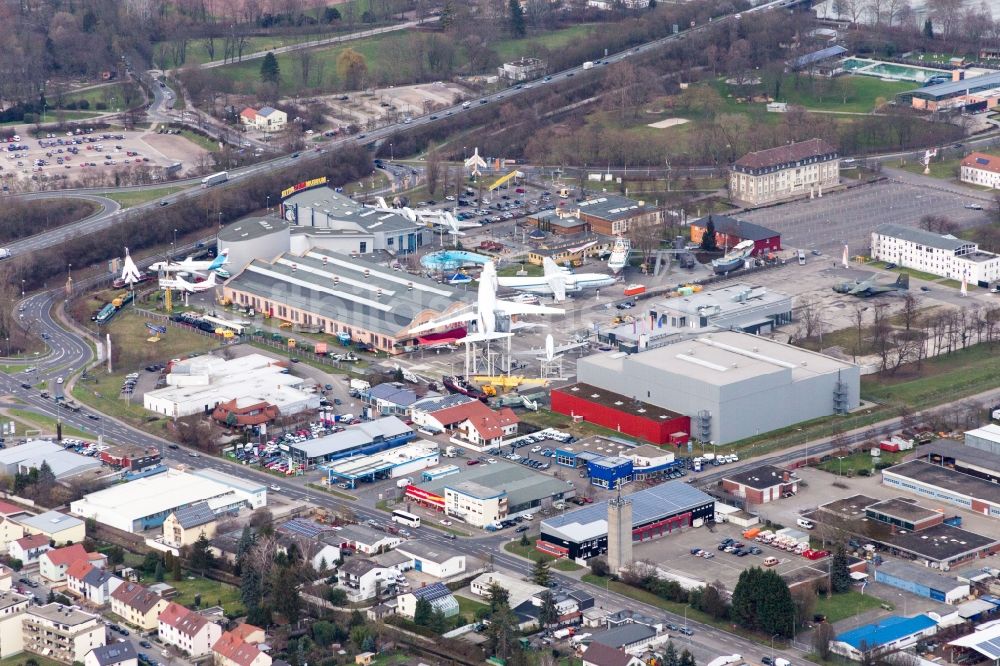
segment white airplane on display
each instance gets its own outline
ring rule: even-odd
[[[561,268],[550,258],[544,258],[543,263],[543,277],[501,277],[497,278],[499,286],[511,288],[521,291],[544,295],[552,295],[557,303],[564,301],[568,292],[576,292],[586,289],[597,289],[614,285],[616,281],[615,276],[599,273],[573,273],[567,269]]]
[[[439,226],[453,235],[465,235],[460,229],[476,228],[481,226],[479,222],[457,220],[450,211],[435,209],[412,209],[408,207],[398,208],[389,207],[381,196],[376,201],[375,210],[382,212],[390,212],[400,214],[412,222],[417,222]]]
[[[536,359],[539,361],[551,362],[560,358],[566,352],[586,347],[589,343],[587,340],[578,340],[557,346],[555,345],[553,335],[547,334],[545,341],[545,347],[542,349],[533,349],[515,353],[519,355],[536,355]]]
[[[162,289],[174,289],[190,293],[196,293],[210,290],[216,286],[215,278],[216,274],[212,271],[207,279],[200,283],[189,282],[178,275],[172,278],[161,278],[158,286]]]
[[[518,315],[547,314],[564,314],[565,310],[561,308],[501,300],[496,298],[497,279],[495,266],[491,260],[485,263],[479,281],[477,303],[461,313],[425,323],[410,329],[408,334],[415,335],[439,329],[462,325],[476,324],[476,332],[459,340],[465,343],[477,342],[511,337],[514,333],[497,331],[497,318]]]
[[[190,256],[180,262],[158,262],[151,265],[150,269],[157,272],[180,273],[189,273],[203,271],[214,271],[221,268],[228,263],[228,257],[229,251],[228,248],[221,250],[220,255],[211,261],[196,261]]]

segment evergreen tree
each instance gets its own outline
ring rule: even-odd
[[[241,583],[240,587],[241,599],[245,607],[248,609],[261,605],[263,595],[261,574],[255,567],[244,567],[241,572]]]
[[[162,561],[158,561],[155,570],[154,577],[157,582],[164,582],[164,565]]]
[[[769,634],[775,634],[790,638],[793,634],[794,620],[796,613],[796,607],[787,583],[772,568],[761,574],[761,596],[759,602],[759,628]]]
[[[417,601],[414,613],[414,623],[420,626],[428,626],[434,611],[432,606],[428,600],[424,598],[419,598]]]
[[[716,235],[714,221],[711,215],[710,215],[702,238],[701,245],[702,250],[709,252],[717,250]]]
[[[255,542],[255,536],[249,525],[245,525],[244,527],[237,545],[236,555],[237,563],[241,565],[246,555]]]
[[[294,567],[287,566],[278,568],[276,573],[273,587],[274,593],[271,600],[274,610],[282,614],[289,623],[294,623],[298,621],[301,615],[302,607],[302,601],[297,589],[298,583],[298,577]]]
[[[548,589],[542,593],[541,598],[542,603],[539,612],[539,621],[542,627],[545,627],[556,623],[558,619],[558,614],[553,595]]]
[[[672,640],[668,642],[664,655],[663,666],[679,666],[679,657],[673,642]]]
[[[433,610],[428,623],[428,626],[434,633],[441,634],[447,631],[447,621],[443,613],[439,610]]]
[[[526,33],[526,26],[524,13],[519,0],[509,0],[508,6],[509,18],[509,30],[512,36],[516,38],[524,37]]]
[[[495,583],[490,586],[488,596],[489,607],[490,616],[496,613],[503,607],[509,607],[509,591],[505,588]]]
[[[535,562],[532,572],[532,582],[537,585],[547,587],[551,581],[551,573],[548,562],[543,557],[539,557]]]
[[[930,18],[927,18],[924,23],[923,29],[923,33],[926,38],[930,39],[934,39],[934,31],[932,21]]]
[[[523,547],[526,547],[530,545],[530,542],[527,536],[527,533],[522,533],[519,544]]]
[[[738,625],[750,629],[756,629],[758,618],[758,602],[761,588],[760,581],[761,570],[757,567],[752,567],[741,572],[736,586],[733,591],[731,610],[731,617]]]
[[[265,83],[278,84],[280,77],[280,69],[279,64],[273,52],[269,51],[265,56],[262,61],[260,69],[260,80]]]
[[[851,586],[851,581],[846,552],[842,545],[836,549],[831,565],[831,589],[833,593],[843,593],[849,591]]]
[[[696,666],[696,662],[692,654],[686,649],[684,649],[681,654],[679,660],[678,666]]]
[[[203,574],[204,572],[212,567],[214,558],[209,549],[210,543],[203,532],[192,546],[189,565],[190,563],[191,568]]]
[[[171,570],[172,574],[172,578],[174,581],[178,581],[182,580],[182,570],[181,561],[179,557],[175,557],[173,560]]]
[[[494,656],[505,660],[509,659],[516,649],[517,645],[517,633],[518,623],[515,615],[508,605],[504,604],[498,611],[492,614],[490,624],[487,630],[488,646]]]

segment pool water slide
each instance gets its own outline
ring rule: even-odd
[[[472,252],[461,250],[443,250],[428,254],[421,258],[420,263],[426,268],[434,270],[447,270],[456,269],[466,265],[485,265],[491,258],[488,256]]]

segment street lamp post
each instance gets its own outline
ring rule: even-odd
[[[173,236],[171,256],[171,260],[173,259],[175,254],[176,248],[176,241],[178,230],[175,228],[173,231]]]
[[[771,654],[772,664],[774,661],[774,638],[779,635],[777,634],[773,634],[770,639],[771,649]]]

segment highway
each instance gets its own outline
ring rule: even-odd
[[[315,161],[325,152],[356,144],[376,144],[394,134],[409,131],[493,104],[512,99],[531,93],[534,89],[558,84],[588,72],[592,74],[611,64],[650,52],[716,25],[738,20],[739,14],[730,14],[668,36],[641,44],[594,61],[591,69],[585,70],[583,64],[551,74],[543,79],[525,83],[502,91],[471,100],[468,109],[460,103],[426,115],[415,117],[409,122],[401,122],[356,135],[332,140],[318,147],[297,153],[273,158],[257,164],[229,171],[229,182],[211,189],[222,188],[262,172],[272,172],[303,162]],[[192,188],[122,211],[117,208],[107,210],[90,218],[20,240],[7,246],[14,255],[40,250],[73,238],[103,230],[118,223],[126,215],[148,211],[158,206],[161,200],[173,201],[204,196],[211,191],[200,188],[200,181],[187,180],[142,187],[137,189],[153,189],[167,185],[190,184]],[[163,108],[169,104],[164,91],[148,73],[143,76],[154,97],[149,110],[150,119],[160,122],[175,120]],[[775,0],[750,9],[747,13],[795,6],[805,0]],[[77,196],[88,192],[79,190],[59,190],[46,193],[49,197]],[[33,194],[12,196],[37,196]]]

